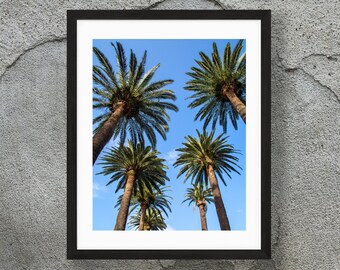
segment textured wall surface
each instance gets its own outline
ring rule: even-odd
[[[216,0],[167,0],[163,1],[147,0],[85,0],[71,1],[57,0],[47,2],[43,0],[1,0],[0,5],[0,95],[1,99],[0,120],[0,269],[174,269],[231,269],[235,270],[278,269],[340,269],[340,94],[340,2],[336,0]],[[176,260],[96,261],[66,261],[66,53],[66,9],[272,9],[272,187],[273,259],[266,261],[184,261]]]

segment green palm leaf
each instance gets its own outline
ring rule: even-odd
[[[157,231],[162,230],[160,231],[166,230],[167,226],[161,214],[157,210],[153,208],[150,208],[146,210],[145,223],[145,230]],[[128,224],[130,229],[138,230],[139,226],[140,218],[141,214],[142,213],[138,212],[136,214],[130,217]]]
[[[189,207],[191,204],[195,204],[195,207],[199,201],[200,202],[212,203],[214,202],[211,188],[207,188],[205,190],[204,187],[201,182],[197,184],[193,184],[192,186],[194,187],[190,188],[187,188],[187,189],[185,196],[185,200],[181,203],[188,202]],[[207,210],[207,209],[208,208],[204,209]]]
[[[224,95],[223,90],[226,87],[232,86],[237,97],[245,104],[246,90],[246,68],[245,70],[246,57],[245,53],[240,56],[243,46],[243,40],[240,40],[232,51],[230,43],[227,43],[222,59],[220,55],[216,43],[213,43],[213,51],[210,58],[203,52],[199,53],[201,60],[195,60],[199,67],[191,67],[192,72],[187,73],[191,78],[187,83],[185,89],[195,93],[189,97],[193,100],[188,106],[190,108],[200,108],[194,120],[204,120],[204,130],[211,123],[214,130],[216,123],[222,126],[225,133],[227,130],[227,119],[229,118],[234,128],[237,129],[237,121],[239,118],[239,113],[236,109],[235,104]],[[240,112],[245,122],[245,115]]]
[[[118,146],[110,148],[103,156],[99,165],[102,165],[103,171],[98,174],[109,175],[110,179],[106,185],[109,185],[115,182],[117,183],[117,187],[115,191],[116,192],[124,187],[127,180],[128,174],[129,171],[134,170],[135,172],[136,183],[144,186],[146,185],[151,187],[157,191],[161,192],[160,186],[164,185],[169,179],[166,174],[166,170],[168,167],[164,164],[165,160],[158,157],[159,153],[158,151],[153,149],[149,146],[144,146],[142,142],[135,143],[129,140],[127,146]]]
[[[148,208],[153,208],[158,211],[161,216],[163,212],[168,218],[168,212],[171,212],[171,203],[172,197],[166,195],[166,192],[169,191],[169,187],[165,186],[166,187],[159,187],[160,192],[155,189],[147,182],[137,187],[134,191],[134,193],[131,199],[130,208],[129,212],[130,214],[136,210],[140,205],[144,203],[148,205]],[[117,200],[115,207],[119,209],[123,196],[124,195],[120,195]]]
[[[94,138],[108,120],[107,113],[109,117],[114,114],[118,107],[123,110],[118,118],[110,122],[114,123],[112,127],[113,132],[109,134],[101,135],[99,142],[105,141],[97,147],[103,147],[112,138],[114,139],[119,138],[122,146],[127,137],[133,141],[148,139],[154,149],[156,146],[156,133],[160,134],[166,140],[166,133],[169,129],[168,123],[170,119],[168,111],[178,111],[177,106],[172,102],[176,100],[173,90],[163,89],[174,81],[169,79],[158,81],[152,81],[159,64],[145,73],[145,68],[147,53],[145,52],[140,62],[138,63],[136,56],[131,49],[129,60],[126,58],[124,49],[121,43],[117,42],[111,46],[113,46],[117,63],[118,71],[114,72],[111,62],[98,48],[94,47],[93,52],[95,56],[99,61],[99,65],[93,66],[93,93],[94,97],[93,102],[93,108],[102,111],[104,116],[99,116],[95,120]],[[103,149],[96,149],[96,155]],[[98,157],[94,156],[94,161]],[[95,141],[99,145],[98,140]]]
[[[221,180],[225,183],[222,177],[224,171],[229,178],[232,172],[239,174],[239,170],[241,167],[237,165],[238,159],[235,155],[240,154],[239,151],[235,150],[233,146],[227,143],[228,137],[222,134],[214,138],[214,131],[209,134],[205,131],[201,134],[197,129],[197,138],[190,136],[185,137],[186,140],[183,144],[184,147],[176,149],[180,154],[174,165],[176,167],[180,166],[180,170],[177,177],[179,177],[184,174],[185,181],[191,177],[191,183],[208,186],[206,174],[207,165],[211,165]]]

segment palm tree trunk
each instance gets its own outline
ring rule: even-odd
[[[233,86],[232,85],[228,86],[224,85],[226,86],[223,86],[222,90],[224,97],[228,99],[232,104],[235,109],[239,114],[245,123],[246,123],[246,106],[239,98],[236,94]]]
[[[104,147],[112,137],[114,130],[118,122],[123,116],[125,112],[125,103],[119,101],[116,105],[115,110],[108,119],[93,137],[93,165]]]
[[[198,206],[200,211],[200,215],[201,225],[202,230],[208,230],[206,217],[205,206],[203,203],[200,203]]]
[[[125,230],[130,202],[132,194],[134,182],[135,180],[135,174],[134,170],[130,170],[128,173],[128,178],[126,183],[125,188],[120,207],[117,218],[116,223],[114,230]]]
[[[139,230],[141,231],[144,230],[145,217],[146,215],[147,205],[143,203],[141,205],[141,210],[142,210],[140,218],[139,226]]]
[[[217,180],[212,166],[208,164],[207,172],[211,188],[212,188],[212,192],[214,199],[215,206],[220,226],[221,230],[230,230],[229,220],[228,219],[224,205],[222,198]]]

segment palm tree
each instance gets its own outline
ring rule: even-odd
[[[165,194],[168,189],[169,191],[169,187],[159,187],[160,191],[154,189],[150,190],[145,187],[144,186],[142,190],[134,191],[130,202],[130,206],[129,215],[133,212],[139,207],[138,213],[140,212],[139,230],[144,230],[144,225],[146,213],[147,209],[152,208],[159,212],[160,216],[162,212],[168,217],[168,211],[171,212],[171,206],[170,208],[171,202],[168,200],[173,198]],[[120,207],[123,196],[124,195],[120,195],[115,206],[116,207]]]
[[[203,189],[203,187],[202,183],[198,183],[200,184],[193,184],[193,188],[187,188],[187,192],[185,196],[186,198],[182,203],[189,201],[189,207],[193,202],[198,207],[200,211],[200,215],[201,225],[202,230],[208,230],[206,216],[207,207],[207,203],[209,203],[213,202],[213,197],[211,192],[211,188],[207,189]]]
[[[107,184],[108,185],[114,182],[118,182],[115,192],[116,192],[124,187],[124,192],[120,206],[115,227],[114,230],[125,230],[129,207],[133,191],[138,189],[141,190],[145,187],[150,190],[154,189],[161,192],[159,186],[165,185],[165,181],[169,180],[166,173],[167,166],[163,164],[165,160],[158,157],[159,152],[150,146],[145,147],[143,142],[135,143],[129,140],[127,146],[112,147],[102,158],[103,172],[100,174],[107,175],[111,175],[110,180]]]
[[[93,142],[93,165],[104,147],[112,137],[116,138],[119,136],[121,144],[123,144],[128,133],[132,142],[144,141],[144,133],[154,149],[157,141],[155,131],[161,135],[164,140],[166,140],[166,133],[169,129],[168,124],[170,118],[166,110],[178,111],[178,109],[170,100],[175,101],[176,97],[172,91],[163,88],[174,81],[170,80],[163,80],[150,83],[153,77],[160,64],[156,65],[145,73],[145,67],[147,54],[146,50],[140,63],[137,62],[136,56],[131,50],[130,55],[129,68],[124,50],[121,44],[118,41],[115,45],[111,43],[115,51],[118,64],[118,71],[115,73],[110,62],[102,52],[98,48],[94,47],[93,52],[101,64],[93,66],[93,82],[95,87],[93,88],[94,98],[93,109],[102,109],[104,112],[93,120],[93,124],[98,124],[94,131]]]
[[[144,231],[148,231],[153,230],[153,231],[157,230],[165,230],[167,227],[166,222],[165,224],[164,219],[162,216],[158,211],[153,208],[146,209],[145,220],[143,228]],[[131,216],[129,220],[129,228],[137,230],[141,228],[140,227],[141,212],[137,212],[136,215]]]
[[[192,79],[188,81],[185,89],[196,92],[190,98],[194,99],[187,107],[192,108],[201,107],[196,116],[195,120],[201,120],[205,119],[204,124],[204,130],[211,121],[213,130],[218,120],[225,133],[227,129],[227,118],[229,117],[235,129],[237,129],[237,121],[239,114],[246,124],[246,54],[244,53],[240,56],[243,40],[240,40],[232,52],[229,42],[225,48],[223,58],[221,59],[216,43],[213,43],[213,50],[211,60],[205,53],[200,52],[201,61],[195,60],[199,67],[192,67],[192,72],[187,73]]]
[[[229,222],[222,198],[218,182],[215,172],[225,186],[226,185],[222,173],[224,172],[231,179],[231,172],[239,173],[236,168],[241,168],[237,165],[238,159],[234,154],[238,154],[239,152],[235,150],[233,146],[227,143],[228,137],[222,134],[214,139],[214,131],[209,134],[205,131],[201,135],[197,129],[198,139],[189,136],[185,137],[186,141],[183,148],[176,149],[180,154],[174,165],[176,167],[181,166],[178,177],[185,173],[185,181],[191,176],[193,184],[204,183],[206,187],[209,181],[213,196],[216,210],[221,230],[230,230]]]

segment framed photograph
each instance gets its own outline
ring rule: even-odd
[[[67,94],[68,132],[67,160],[67,258],[72,259],[269,259],[271,255],[271,164],[270,160],[271,134],[270,114],[271,92],[271,49],[270,45],[271,17],[269,10],[243,11],[164,11],[88,11],[71,10],[67,14],[67,67],[68,77]]]

